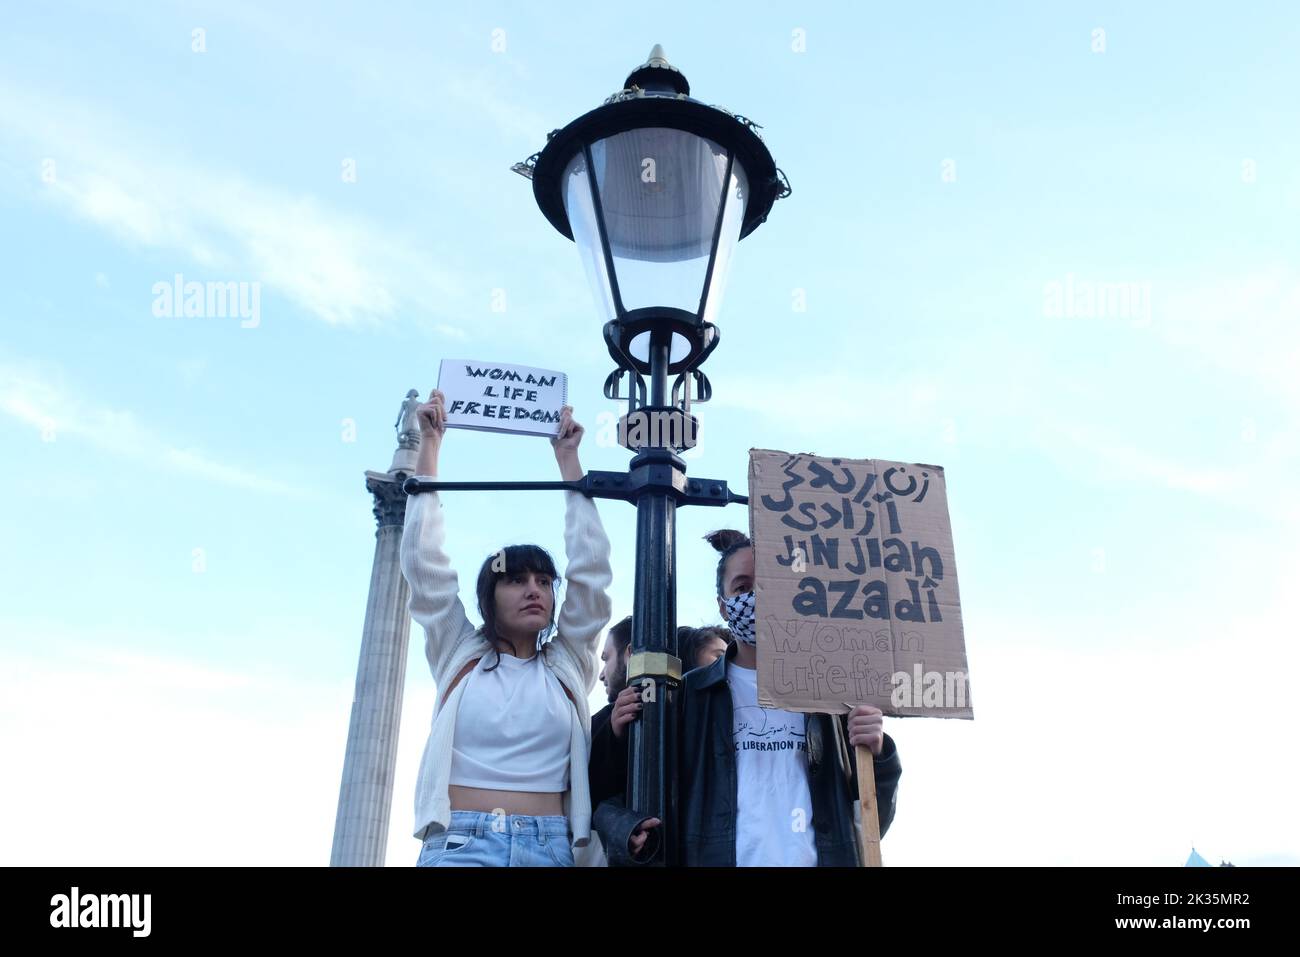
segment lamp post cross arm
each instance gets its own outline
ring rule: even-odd
[[[408,495],[439,491],[535,491],[558,490],[576,491],[590,498],[604,498],[635,502],[644,494],[670,494],[678,505],[700,505],[720,507],[730,504],[748,504],[748,497],[732,491],[725,481],[699,478],[689,478],[665,465],[645,464],[629,472],[589,471],[579,479],[570,481],[524,481],[502,482],[441,481],[409,477],[405,481],[402,488]]]

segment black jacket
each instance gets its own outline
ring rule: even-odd
[[[734,642],[723,658],[685,675],[679,748],[679,859],[687,866],[735,866],[737,786],[731,694],[725,680],[725,664],[736,655]],[[858,789],[854,750],[848,744],[847,717],[809,713],[806,720],[812,820],[819,866],[856,866],[860,860],[852,810]],[[627,853],[628,837],[645,816],[622,806],[622,797],[601,801],[593,819],[611,864],[635,863]],[[873,762],[881,837],[894,819],[901,766],[894,740],[885,734],[882,752]]]
[[[627,756],[628,744],[626,734],[621,740],[613,734],[611,723],[613,704],[609,704],[591,718],[591,744],[589,752],[589,783],[591,808],[596,808],[604,801],[612,798],[620,800],[626,788],[627,776]]]

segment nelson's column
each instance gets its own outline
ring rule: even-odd
[[[410,624],[407,604],[410,590],[400,570],[400,551],[406,504],[403,481],[415,473],[420,439],[416,410],[420,402],[416,389],[408,392],[395,426],[399,435],[397,448],[388,472],[366,471],[365,478],[378,528],[337,811],[330,866],[383,866],[387,843]]]

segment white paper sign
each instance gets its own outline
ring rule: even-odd
[[[562,409],[567,403],[567,377],[564,373],[519,365],[468,360],[444,360],[440,364],[438,387],[445,395],[448,427],[518,434],[554,436],[557,432]]]

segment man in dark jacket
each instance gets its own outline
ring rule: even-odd
[[[595,809],[601,801],[621,795],[625,792],[627,773],[627,740],[623,730],[639,700],[638,691],[627,687],[627,667],[629,658],[632,620],[630,616],[610,628],[601,656],[602,664],[600,678],[606,689],[608,705],[592,716],[589,755],[589,782],[591,806]],[[610,723],[615,714],[620,718],[617,725]]]
[[[854,810],[858,794],[855,748],[849,745],[848,715],[804,714],[806,732],[807,792],[802,792],[781,774],[766,774],[767,788],[752,778],[746,780],[747,794],[741,794],[737,763],[736,714],[726,675],[729,663],[733,668],[739,645],[732,643],[723,659],[685,675],[679,753],[679,858],[686,866],[734,866],[746,863],[804,863],[821,866],[856,866],[859,862]],[[593,819],[611,865],[641,864],[649,854],[633,855],[630,847],[641,845],[647,832],[645,815],[622,806],[622,795],[600,802]],[[882,731],[878,753],[872,748],[880,833],[883,838],[893,820],[901,765],[894,740]],[[771,835],[773,842],[747,840],[738,859],[738,830]],[[777,811],[766,819],[740,823],[741,813],[762,811],[765,806]],[[812,857],[801,849],[812,847]]]
[[[894,741],[884,733],[881,709],[861,705],[845,716],[798,713],[760,707],[757,698],[753,608],[754,568],[752,547],[745,536],[733,532],[734,538],[714,545],[723,553],[718,572],[719,608],[736,639],[721,659],[685,675],[679,728],[678,859],[687,866],[856,866],[858,846],[854,824],[854,803],[858,796],[855,746],[862,745],[872,754],[881,837],[893,821],[901,765]],[[641,863],[652,858],[658,823],[615,799],[602,800],[592,818],[611,864]]]

